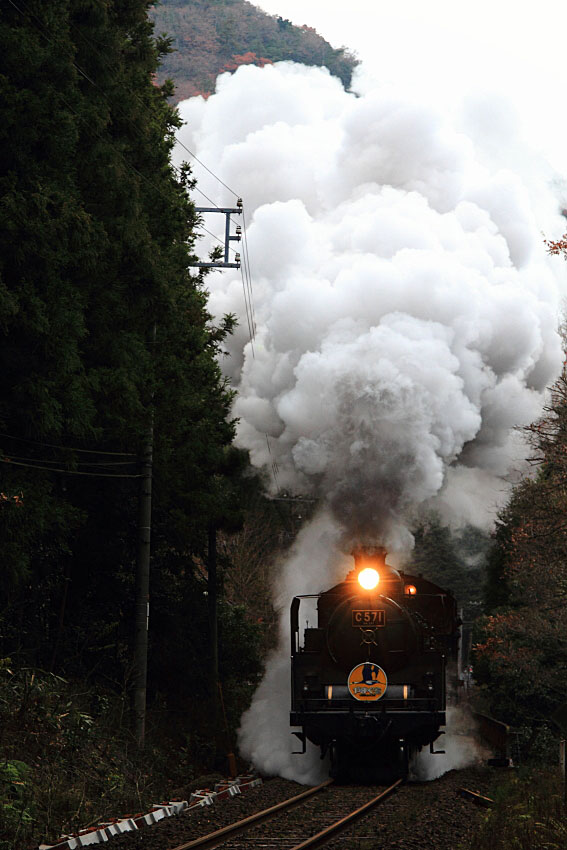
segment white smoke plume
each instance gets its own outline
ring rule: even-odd
[[[492,755],[491,751],[485,748],[479,741],[475,723],[469,711],[457,706],[450,706],[447,710],[447,723],[444,735],[440,736],[434,744],[434,754],[425,748],[415,755],[410,766],[410,776],[415,779],[426,781],[434,779],[453,769],[459,769],[486,761]]]
[[[260,69],[249,66],[219,78],[216,95],[183,102],[181,140],[243,196],[248,214],[248,243],[253,274],[256,336],[252,349],[245,320],[227,344],[230,355],[222,363],[238,392],[233,413],[239,418],[238,441],[259,468],[277,462],[279,487],[316,496],[329,510],[325,520],[334,529],[330,551],[320,546],[311,556],[297,548],[284,570],[282,605],[285,620],[292,595],[326,588],[335,577],[324,566],[354,545],[379,544],[399,553],[412,547],[411,525],[421,509],[437,508],[448,521],[490,525],[521,457],[512,428],[533,420],[540,413],[545,388],[559,372],[563,356],[557,330],[561,290],[543,244],[542,230],[554,239],[564,231],[555,200],[546,183],[551,177],[523,144],[508,110],[470,98],[458,116],[442,114],[390,89],[374,88],[360,78],[358,93],[348,93],[324,70],[285,63]],[[289,764],[288,699],[288,644],[284,635],[279,661],[273,660],[249,715],[243,721],[241,745],[261,769],[307,779]],[[245,314],[240,274],[226,271],[209,277],[211,312]],[[199,171],[199,187],[224,206],[236,200]],[[221,221],[212,217],[204,224],[221,233]],[[299,540],[306,543],[320,532],[316,526]]]
[[[470,99],[458,123],[388,91],[372,89],[361,96],[350,95],[324,70],[284,63],[263,69],[247,67],[219,79],[217,93],[206,102],[198,97],[180,105],[187,126],[180,136],[205,162],[214,162],[226,184],[241,187],[251,220],[248,237],[253,275],[257,335],[253,354],[245,321],[228,345],[231,356],[224,364],[238,392],[234,413],[240,418],[238,440],[259,467],[277,460],[280,487],[315,494],[329,504],[351,543],[379,543],[398,550],[412,544],[408,526],[421,505],[436,506],[454,519],[454,500],[445,494],[458,489],[461,514],[489,521],[504,492],[503,482],[518,458],[511,435],[514,426],[531,421],[541,408],[543,391],[561,367],[561,349],[556,331],[560,293],[545,254],[541,231],[559,235],[563,226],[538,164],[514,137],[515,125],[504,108],[500,127],[495,112]],[[210,280],[212,312],[245,314],[239,273],[222,272]],[[502,167],[497,158],[512,149],[516,172]],[[209,195],[214,183],[199,180]]]
[[[281,573],[275,593],[275,603],[282,611],[279,646],[267,660],[265,676],[255,695],[253,706],[243,717],[239,737],[240,754],[268,775],[278,775],[307,784],[321,782],[328,776],[329,764],[320,759],[319,750],[309,743],[307,755],[293,755],[292,750],[301,751],[301,743],[290,735],[289,716],[291,698],[290,689],[290,633],[289,610],[290,600],[299,593],[319,593],[322,587],[341,581],[353,562],[339,551],[340,530],[329,515],[322,512],[307,526],[301,530]],[[316,616],[315,610],[302,606],[301,632],[305,626],[305,613],[313,626]]]

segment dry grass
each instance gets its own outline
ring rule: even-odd
[[[562,777],[557,769],[538,769],[522,769],[507,776],[506,780],[490,794],[495,800],[495,805],[487,815],[482,827],[474,842],[475,850],[563,850],[567,850],[567,806],[565,802],[565,790]]]

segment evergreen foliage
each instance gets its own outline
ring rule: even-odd
[[[187,191],[192,185],[188,167],[175,173],[169,159],[179,118],[166,101],[171,88],[154,84],[158,58],[168,49],[166,40],[153,38],[147,0],[96,2],[89,0],[15,0],[0,7],[2,115],[0,141],[5,154],[0,165],[0,462],[0,542],[3,564],[0,615],[0,653],[11,654],[14,664],[30,663],[71,676],[103,677],[119,690],[129,683],[140,456],[152,414],[155,422],[152,592],[159,599],[167,596],[164,585],[174,572],[175,602],[168,614],[181,619],[170,632],[181,629],[194,603],[195,577],[205,556],[208,527],[235,528],[241,522],[239,484],[247,467],[247,456],[232,447],[231,394],[220,372],[216,356],[234,321],[230,316],[217,328],[211,323],[203,277],[190,274],[196,217]],[[255,636],[242,633],[254,659]],[[206,648],[207,630],[200,633],[200,647]]]
[[[458,606],[463,608],[464,620],[473,620],[481,614],[482,606],[486,564],[490,541],[489,535],[477,528],[470,526],[454,531],[442,524],[439,516],[433,514],[414,531],[415,547],[407,571],[413,574],[422,573],[427,579],[452,592],[456,599]]]
[[[567,669],[567,549],[564,518],[567,508],[567,377],[564,373],[553,387],[550,402],[541,419],[526,429],[536,474],[523,480],[500,515],[490,564],[487,597],[488,615],[479,622],[476,651],[475,676],[485,689],[493,712],[507,722],[522,728],[528,751],[532,748],[543,730],[550,725],[551,714],[567,699],[566,673]]]

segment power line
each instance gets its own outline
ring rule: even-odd
[[[196,185],[195,184],[194,188],[215,207],[218,209],[220,209],[219,205],[214,202],[209,196]],[[176,172],[180,176],[181,173],[179,168],[178,170],[175,165],[174,166],[172,162],[172,166]]]
[[[276,485],[276,491],[280,491],[278,479],[279,468],[276,460],[272,454],[271,448],[268,435],[265,434],[267,446],[271,461],[271,467],[275,485]]]
[[[174,137],[177,143],[223,186],[236,197],[240,196],[232,189],[192,151],[173,133]],[[82,32],[75,24],[71,26],[85,42],[101,57],[102,55],[100,51]],[[71,59],[73,65],[85,79],[98,89],[104,94],[96,82],[81,68]],[[42,22],[30,9],[24,0],[19,0],[31,17],[38,21],[39,25],[44,32],[48,32],[45,26]],[[210,203],[217,206],[201,189],[195,187]],[[142,106],[146,106],[142,100],[136,92],[131,92]],[[18,10],[23,16],[23,12],[13,0],[9,0],[12,6]],[[118,69],[118,65],[114,64],[114,70]],[[126,120],[132,123],[126,116],[122,113]],[[171,163],[172,167],[177,171],[179,170]],[[111,67],[106,61],[107,67]],[[52,43],[47,34],[48,40]]]
[[[129,162],[121,151],[116,149],[124,163],[139,177],[144,180],[150,185],[163,197],[168,200],[161,188]],[[74,68],[94,87],[98,90],[106,102],[112,109],[114,108],[103,90],[73,59],[69,57]],[[41,21],[29,8],[23,0],[18,0],[37,23],[36,28],[41,29],[42,33],[50,44],[55,44],[46,28]],[[203,163],[175,136],[176,141],[223,185],[232,192],[228,186]],[[118,112],[133,129],[138,138],[143,138],[133,122],[122,110]],[[215,207],[219,208],[218,204],[213,200],[201,189],[195,184],[194,188]],[[169,159],[169,165],[176,175],[179,182],[181,182],[182,172]],[[63,102],[79,120],[85,120],[61,95]],[[14,0],[9,0],[12,6],[24,17],[23,11]],[[222,241],[207,229],[202,226],[200,227],[223,245]],[[145,109],[146,105],[137,94],[133,92],[134,97]],[[104,140],[103,136],[95,129],[96,136]],[[231,252],[236,253],[231,247]],[[89,43],[88,39],[84,39]],[[233,192],[238,197],[237,193]]]
[[[13,461],[8,458],[0,458],[0,462],[15,466],[46,470],[52,472],[56,472],[64,474],[83,476],[122,479],[143,478],[144,474],[112,474],[69,470],[61,468],[57,468],[35,464],[26,463],[18,461]]]
[[[237,198],[241,196],[236,192],[232,189],[220,178],[199,159],[184,143],[180,141],[178,137],[174,134],[177,143],[185,150],[208,172],[222,185]]]
[[[107,468],[121,466],[130,466],[137,463],[137,460],[130,460],[132,461],[108,462],[103,461],[101,462],[77,461],[79,466],[96,467],[100,467]],[[6,455],[5,459],[9,461],[17,461],[50,464],[60,464],[62,460],[52,460],[44,458],[33,458],[17,456],[10,453],[9,455]]]
[[[112,145],[126,166],[130,168],[135,174],[154,188],[164,199],[169,200],[160,187],[133,165],[115,145]],[[87,124],[101,140],[106,142],[112,141],[105,137],[95,128],[67,102],[63,95],[59,92],[62,101],[69,110],[80,120]],[[103,90],[92,80],[88,74],[69,57],[72,65],[83,77],[99,91],[106,102],[113,109],[114,109]],[[33,12],[31,12],[24,2],[20,0],[27,10],[31,17],[35,18],[39,23],[36,27],[42,30],[44,36],[49,43],[54,45],[54,41],[50,36],[45,27]],[[143,138],[131,120],[122,112],[118,113],[133,127],[136,134],[139,138]],[[14,0],[8,0],[13,7],[24,17],[24,13]],[[181,173],[168,159],[168,163],[179,179]],[[146,106],[140,98],[137,98],[144,107]]]
[[[247,289],[245,281],[243,269],[245,265],[241,264],[240,269],[243,287],[244,301],[245,308],[247,321],[250,337],[250,342],[253,356],[255,359],[255,355],[253,343],[253,329],[251,312],[248,301]]]
[[[256,325],[253,292],[252,276],[250,268],[249,255],[247,236],[246,215],[243,207],[242,216],[243,214],[243,233],[244,237],[243,244],[244,250],[243,252],[245,264],[247,269],[249,292],[249,297],[252,313],[252,323],[254,331],[254,338],[255,336],[255,329]]]
[[[209,230],[200,223],[196,228],[205,232],[218,242],[220,244],[224,246],[224,241]],[[234,254],[238,253],[229,245],[229,250]]]
[[[255,336],[255,322],[252,287],[247,242],[246,227],[244,221],[244,260],[245,270],[243,276],[244,297],[251,342]],[[121,151],[115,148],[123,161],[136,175],[154,188],[160,195],[168,200],[161,188],[129,162]],[[237,197],[240,196],[235,192],[210,169],[174,134],[177,143],[185,150],[220,183]],[[114,108],[101,88],[74,60],[70,59],[73,66],[91,85],[97,89],[110,107]],[[39,18],[32,12],[23,0],[19,0],[30,15],[38,24],[48,42],[54,44],[53,40]],[[65,99],[60,92],[61,100],[73,114],[80,120],[86,121]],[[133,129],[136,135],[141,138],[140,132],[131,119],[122,112],[122,116]],[[195,186],[197,190],[214,206],[218,209],[218,205],[202,190]],[[182,172],[169,160],[169,165],[179,180]],[[9,0],[10,4],[24,17],[24,13],[14,0]],[[221,240],[202,225],[198,225],[214,239],[223,244]],[[133,93],[137,100],[145,107],[144,103],[138,95]],[[95,133],[99,138],[104,139],[101,133],[95,129]],[[229,246],[229,250],[236,254],[235,250]],[[252,343],[252,352],[255,357],[254,349]]]
[[[138,456],[134,453],[126,452],[120,452],[101,450],[86,449],[74,447],[58,445],[16,436],[0,432],[0,437],[2,437],[33,445],[58,449],[66,451],[80,452],[84,453],[102,455],[132,457],[136,458]]]

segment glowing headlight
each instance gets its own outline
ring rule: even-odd
[[[364,568],[358,575],[358,582],[365,590],[372,590],[378,585],[380,578],[379,573],[374,568]]]

